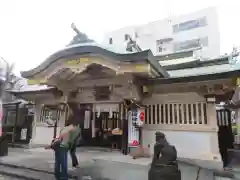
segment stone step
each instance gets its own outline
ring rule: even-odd
[[[51,174],[44,173],[27,169],[23,168],[0,165],[0,174],[4,176],[9,176],[13,178],[23,179],[28,180],[43,180],[41,179],[48,180],[53,180],[55,179],[53,175]]]
[[[44,176],[44,180],[50,180],[54,179],[55,180],[53,171],[50,169],[51,170],[46,170],[29,167],[13,164],[4,163],[0,162],[0,176],[1,174],[5,176],[15,177],[21,179],[34,180],[38,180],[38,179],[42,180]],[[80,168],[79,170],[75,171],[70,170],[68,176],[69,180],[71,180],[76,179],[80,177],[83,178],[88,178],[92,176],[86,175],[89,173],[84,173],[84,170]]]

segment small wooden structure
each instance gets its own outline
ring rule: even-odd
[[[6,134],[9,143],[13,146],[17,145],[28,144],[30,141],[32,137],[32,123],[34,118],[34,114],[30,110],[31,106],[33,106],[32,104],[24,103],[21,101],[12,101],[14,102],[4,103],[3,106],[3,133]]]

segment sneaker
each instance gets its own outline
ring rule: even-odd
[[[69,167],[68,170],[73,171],[77,168],[74,167]]]
[[[74,169],[80,168],[79,165],[75,165],[77,166],[73,166]]]
[[[232,171],[233,170],[232,167],[224,167],[224,170],[227,171]]]

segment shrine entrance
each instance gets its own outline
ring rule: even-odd
[[[96,144],[99,146],[108,147],[112,148],[121,149],[122,129],[121,125],[121,121],[119,118],[119,112],[110,112],[104,111],[106,112],[100,112],[100,114],[97,113],[97,112],[94,114],[95,118],[95,138],[97,142]]]
[[[77,103],[70,103],[69,107],[74,110],[78,117],[78,123],[81,130],[81,137],[79,143],[80,146],[94,146],[105,147],[115,149],[121,149],[123,144],[127,139],[124,141],[123,136],[123,132],[122,119],[120,118],[119,107],[121,105],[115,103],[109,104],[104,103],[98,104],[87,103],[83,104]]]

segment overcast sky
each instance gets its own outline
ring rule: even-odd
[[[233,44],[240,45],[240,27],[239,18],[240,0],[175,0],[110,0],[0,0],[0,55],[10,62],[15,62],[15,72],[19,75],[19,71],[26,70],[33,68],[42,62],[50,54],[66,45],[71,39],[74,34],[70,27],[71,22],[75,22],[80,31],[86,32],[92,38],[100,42],[102,37],[106,32],[126,26],[130,25],[147,23],[147,22],[166,18],[169,14],[176,15],[192,12],[210,6],[216,6],[219,17],[219,22],[221,37],[221,52],[223,53],[231,51]]]

